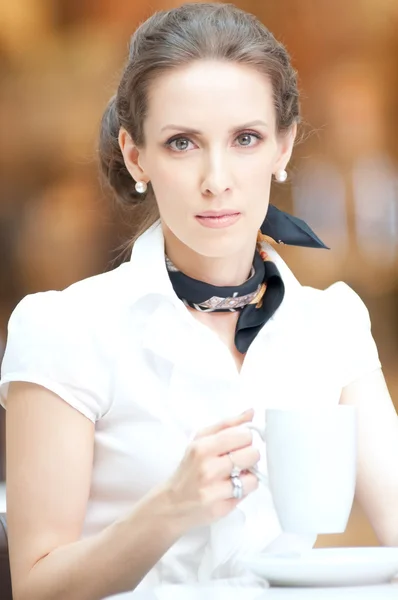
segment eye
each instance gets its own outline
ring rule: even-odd
[[[184,152],[190,149],[188,145],[193,143],[187,138],[183,137],[176,137],[171,139],[166,142],[166,146],[176,152]]]
[[[251,132],[244,132],[240,134],[239,134],[236,139],[238,141],[238,145],[243,146],[241,147],[248,146],[252,146],[262,139],[262,137],[258,134]]]

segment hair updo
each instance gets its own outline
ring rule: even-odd
[[[296,72],[292,66],[286,49],[256,17],[230,4],[212,3],[188,3],[170,10],[157,12],[139,26],[131,38],[129,54],[116,95],[111,98],[102,119],[99,146],[100,165],[102,173],[120,201],[124,204],[135,208],[134,229],[136,238],[159,218],[155,197],[149,182],[146,194],[142,195],[135,191],[134,182],[125,165],[118,141],[120,127],[125,128],[137,146],[144,146],[143,124],[147,115],[147,102],[149,86],[156,77],[168,71],[201,59],[230,61],[250,66],[269,77],[272,83],[277,129],[281,133],[300,121],[300,111]]]

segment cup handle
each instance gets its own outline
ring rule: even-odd
[[[269,484],[269,481],[267,475],[266,475],[260,471],[257,467],[253,467],[249,469],[249,471],[256,476],[260,483],[261,483],[266,486],[270,485]],[[265,441],[265,430],[263,430],[251,423],[245,425],[245,427],[257,432],[261,438],[264,443]]]

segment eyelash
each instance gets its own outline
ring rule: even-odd
[[[189,150],[176,150],[170,147],[172,143],[178,140],[185,140],[192,143],[192,140],[186,136],[176,135],[169,139],[164,145],[173,152],[178,153],[185,153]],[[241,131],[235,138],[235,140],[241,136],[248,135],[253,137],[260,141],[264,138],[258,133],[251,131]],[[254,147],[251,145],[247,146],[243,145],[240,145],[241,149],[246,147],[249,148]]]

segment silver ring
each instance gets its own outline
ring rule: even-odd
[[[239,500],[242,499],[243,495],[243,487],[242,482],[239,476],[231,476],[231,480],[233,488],[232,493],[232,497]]]
[[[232,469],[230,473],[230,477],[232,478],[235,477],[239,477],[242,471],[238,466],[234,464],[232,457],[230,452],[228,452],[228,455],[231,461],[232,465]]]

